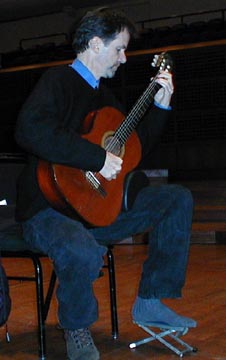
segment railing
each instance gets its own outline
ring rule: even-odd
[[[200,15],[204,15],[203,21],[204,20],[205,20],[206,15],[213,14],[219,15],[219,18],[222,19],[223,22],[225,22],[225,18],[226,8],[224,9],[213,10],[194,12],[196,13],[187,13],[178,15],[174,15],[156,18],[154,18],[143,20],[137,22],[138,25],[141,25],[142,30],[143,29],[145,28],[145,24],[154,24],[160,22],[164,23],[166,20],[167,24],[172,20],[176,19],[178,19],[178,23],[184,24],[185,23],[186,23],[185,19],[191,17],[200,17]]]

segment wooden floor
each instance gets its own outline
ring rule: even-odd
[[[206,244],[192,244],[190,254],[186,285],[183,292],[183,298],[178,300],[169,300],[165,302],[178,312],[186,316],[192,317],[198,321],[198,327],[189,331],[182,339],[188,343],[198,348],[198,353],[185,354],[184,358],[201,360],[226,360],[226,245]],[[121,245],[114,248],[116,264],[119,323],[120,336],[117,340],[112,340],[110,333],[110,316],[108,300],[108,278],[107,274],[96,281],[95,286],[96,295],[99,301],[99,320],[92,326],[92,334],[101,353],[101,360],[146,359],[176,359],[180,357],[156,341],[139,347],[131,351],[128,346],[130,342],[146,336],[144,332],[131,322],[130,312],[137,290],[142,263],[146,257],[147,245]],[[19,360],[29,360],[38,359],[37,348],[36,323],[35,292],[34,284],[14,282],[10,285],[13,306],[8,324],[11,337],[11,343],[5,343],[4,327],[0,329],[0,360],[12,359]],[[54,296],[47,322],[47,360],[66,360],[65,347],[62,332],[57,326],[57,304]],[[29,263],[24,260],[16,260],[13,265],[11,260],[5,259],[4,264],[8,274],[22,271],[29,274],[32,268]],[[51,267],[50,262],[43,260],[45,277],[49,276]]]

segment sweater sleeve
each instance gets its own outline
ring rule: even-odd
[[[47,71],[41,78],[33,91],[22,108],[19,115],[15,132],[15,137],[18,144],[29,153],[51,162],[76,167],[85,170],[99,171],[104,164],[106,153],[104,149],[100,146],[92,143],[80,136],[78,131],[83,115],[81,111],[79,90],[75,90],[75,86],[70,73],[66,81],[59,76],[59,72]],[[73,116],[73,125],[71,119]]]

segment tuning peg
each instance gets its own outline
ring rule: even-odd
[[[154,55],[153,62],[152,60],[151,66],[156,67],[157,66],[158,58],[159,60],[159,55]]]

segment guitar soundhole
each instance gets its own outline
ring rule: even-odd
[[[113,132],[109,133],[106,133],[102,140],[102,145],[106,151],[108,151],[114,154],[114,155],[122,157],[124,154],[125,150],[123,145],[122,147],[118,139],[115,137]]]

